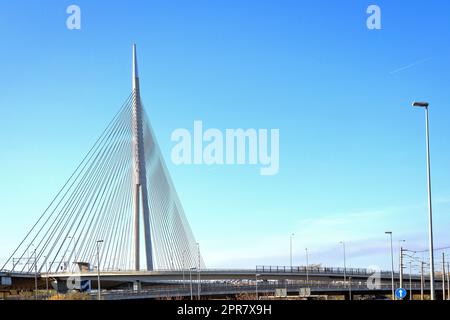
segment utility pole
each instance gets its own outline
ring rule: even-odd
[[[412,287],[412,280],[411,276],[412,272],[412,263],[413,262],[409,261],[409,284],[410,296],[410,300],[413,300]]]
[[[421,261],[421,300],[424,300],[424,261]]]
[[[293,232],[290,236],[290,268],[292,273],[293,262],[292,253],[292,239],[294,235],[294,234]]]
[[[309,263],[308,250],[309,249],[305,248],[306,254],[306,285],[310,284],[309,283],[309,269],[308,271]]]
[[[346,287],[346,255],[345,242],[343,241],[339,242],[341,243],[343,247],[343,251],[344,265],[344,287]]]
[[[400,288],[403,288],[403,247],[400,247],[400,271],[399,275],[400,279],[399,278],[400,282]]]
[[[400,258],[401,254],[400,250],[402,246],[403,245],[401,244],[406,242],[406,240],[398,240],[399,256],[399,261],[398,259],[399,267],[399,274],[400,272],[401,259]],[[401,287],[400,284],[399,287]]]
[[[450,300],[450,278],[449,280],[450,276],[450,270],[449,266],[450,268],[449,262],[447,262],[447,291],[448,289],[447,294],[447,300]]]
[[[442,286],[443,300],[446,300],[446,296],[445,283],[445,254],[446,253],[442,252]]]

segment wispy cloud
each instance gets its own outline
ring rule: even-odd
[[[429,61],[430,59],[431,61],[431,57],[423,59],[414,62],[407,65],[394,70],[388,73],[391,74],[396,74],[396,73],[404,71],[411,68]]]
[[[313,219],[302,219],[293,223],[290,229],[295,232],[293,249],[294,263],[299,264],[304,260],[306,246],[311,250],[311,262],[317,263],[322,257],[328,257],[330,261],[340,259],[339,241],[344,240],[357,244],[369,234],[374,232],[376,222],[381,221],[388,215],[392,213],[394,209],[389,208],[384,210],[371,210],[349,213],[329,214]],[[217,243],[213,246],[208,245],[207,252],[204,252],[209,266],[244,267],[252,267],[256,265],[289,265],[289,237],[285,234],[269,234],[265,235],[254,239],[248,238],[228,239],[221,249],[217,246],[223,246]],[[326,264],[327,261],[319,261]]]
[[[444,193],[440,194],[436,195],[438,196],[434,196],[433,201],[434,204],[445,204],[450,203],[450,194],[448,193]]]
[[[332,266],[340,265],[342,261],[342,246],[338,243],[344,240],[346,244],[348,263],[356,267],[364,267],[372,265],[388,266],[388,261],[386,253],[388,242],[384,234],[385,231],[393,231],[396,248],[398,239],[406,239],[408,248],[419,248],[426,247],[427,236],[426,229],[421,223],[426,222],[425,215],[419,214],[426,204],[417,203],[400,206],[393,206],[376,209],[370,209],[347,213],[339,212],[320,215],[316,218],[301,219],[290,224],[289,230],[282,234],[278,232],[270,233],[270,230],[266,230],[263,235],[230,237],[225,241],[205,244],[204,253],[208,267],[240,267],[251,268],[257,265],[289,265],[289,235],[291,231],[295,233],[293,244],[293,259],[295,265],[305,264],[305,246],[309,250],[310,263],[319,263]],[[436,203],[448,204],[449,197],[445,194],[436,196]],[[436,242],[445,244],[447,239],[436,235]]]

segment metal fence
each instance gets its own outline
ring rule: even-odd
[[[197,298],[198,292],[202,296],[226,294],[256,294],[256,290],[260,294],[274,294],[276,289],[285,289],[289,294],[300,295],[301,289],[310,288],[312,294],[331,292],[339,292],[343,294],[347,292],[351,291],[355,294],[362,293],[375,293],[378,291],[382,293],[390,292],[391,288],[391,284],[382,284],[376,288],[368,288],[367,284],[355,282],[343,284],[327,282],[312,283],[306,286],[297,284],[282,284],[259,283],[256,287],[256,284],[231,284],[227,283],[207,284],[201,284],[199,289],[198,283],[192,283],[192,296]],[[183,287],[174,288],[164,287],[148,289],[144,289],[139,291],[126,290],[106,291],[102,293],[102,299],[125,299],[148,298],[165,298],[190,297],[191,293],[191,285],[181,286]],[[406,286],[406,289],[411,290],[419,291],[421,288],[420,284],[413,284],[412,287]],[[92,297],[94,300],[97,296],[97,293],[92,292]],[[424,290],[429,290],[429,285],[425,285]]]

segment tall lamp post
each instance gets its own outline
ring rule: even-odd
[[[443,300],[446,300],[446,296],[445,279],[446,281],[445,272],[445,252],[442,252],[442,288]]]
[[[448,262],[447,263],[447,300],[450,300],[450,278],[449,280],[450,274],[450,266]]]
[[[339,243],[342,244],[343,248],[343,252],[344,264],[344,288],[346,285],[346,252],[345,243],[346,242],[342,241]]]
[[[292,252],[292,239],[294,235],[294,233],[291,233],[290,238],[290,267],[292,272],[293,263]]]
[[[309,282],[309,269],[308,271],[309,264],[308,249],[309,248],[305,248],[306,256],[306,283],[308,286]]]
[[[98,295],[98,300],[101,300],[101,290],[100,273],[100,244],[103,243],[103,240],[98,240],[97,242],[96,240],[97,254],[97,271],[98,289],[97,287]]]
[[[447,300],[450,300],[450,278],[449,280],[450,274],[450,266],[448,261],[447,263]]]
[[[410,300],[413,300],[412,283],[412,263],[413,262],[409,261],[409,282],[410,296]]]
[[[47,256],[44,256],[44,260],[46,267],[46,294],[48,298],[49,295],[49,286],[48,277],[49,271],[48,267]]]
[[[36,247],[34,250],[34,264],[35,270],[34,274],[35,280],[35,300],[39,299],[38,298],[38,289],[37,272],[37,262]]]
[[[391,231],[387,231],[384,233],[390,236],[390,242],[391,260],[391,277],[392,295],[392,300],[395,300],[395,296],[394,277],[394,262],[393,251],[393,247],[392,232]]]
[[[424,300],[424,261],[420,261],[421,263],[421,300]]]
[[[31,267],[29,267],[29,273],[32,269],[34,264],[34,276],[35,288],[34,292],[35,300],[39,299],[38,298],[37,294],[38,289],[37,272],[37,260],[36,247],[33,242],[28,246],[30,247],[34,247],[33,255],[33,259],[30,255],[30,253],[28,253],[28,258],[27,263],[30,263],[32,260]],[[20,263],[20,259],[19,257],[19,261]]]
[[[429,230],[429,252],[430,274],[430,284],[431,300],[435,300],[434,275],[434,256],[433,235],[432,212],[431,187],[430,159],[429,140],[429,120],[428,111],[429,103],[425,102],[413,102],[413,107],[419,107],[425,109],[426,121],[426,145],[427,167],[427,177],[428,199],[428,208]]]

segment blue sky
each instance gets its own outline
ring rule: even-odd
[[[430,101],[431,147],[436,247],[449,246],[448,231],[450,220],[450,125],[450,59],[450,3],[446,1],[255,1],[192,0],[188,1],[0,1],[0,88],[0,143],[1,147],[0,168],[0,260],[9,254],[76,166],[131,91],[131,44],[137,42],[143,100],[189,220],[209,267],[252,267],[263,264],[284,265],[289,264],[289,235],[294,232],[294,264],[304,264],[304,248],[309,247],[311,264],[342,265],[340,241],[347,241],[348,264],[357,267],[376,265],[386,268],[389,264],[386,230],[394,231],[394,240],[406,239],[408,248],[421,249],[427,246],[427,205],[424,112],[410,108],[412,100]],[[194,120],[202,120],[205,128],[280,128],[280,172],[274,176],[261,176],[256,166],[175,166],[170,161],[172,131],[178,128],[192,129]],[[368,30],[366,9],[371,3],[381,7],[382,30]],[[80,5],[82,15],[81,30],[68,30],[66,8],[72,4]]]

